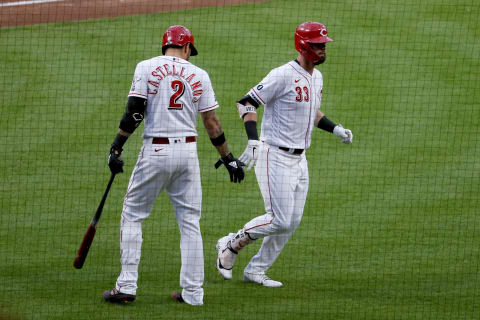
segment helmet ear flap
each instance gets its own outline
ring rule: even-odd
[[[299,53],[309,60],[314,63],[316,63],[320,58],[314,51],[310,45],[306,40],[301,39],[295,43],[298,44],[298,48],[296,48]]]
[[[299,44],[300,44],[300,46],[304,52],[308,52],[310,48],[310,45],[305,40],[301,40]]]
[[[295,48],[299,53],[304,54],[305,50],[307,49],[305,45],[305,40],[298,35],[296,33],[295,38]]]

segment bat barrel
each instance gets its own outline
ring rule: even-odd
[[[75,259],[73,265],[76,269],[80,269],[82,268],[88,253],[90,247],[93,241],[95,235],[96,229],[96,225],[91,224],[87,230],[85,234],[80,247],[78,251]]]
[[[85,234],[80,247],[75,258],[73,265],[77,270],[82,268],[95,235],[96,229],[97,224],[100,218],[101,214],[111,186],[116,175],[112,173],[105,191],[103,195],[102,199],[92,220]]]

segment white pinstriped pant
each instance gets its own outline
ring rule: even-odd
[[[194,305],[199,305],[203,304],[204,259],[203,254],[203,246],[199,222],[201,215],[202,194],[196,142],[185,143],[185,138],[177,144],[170,138],[170,144],[152,144],[152,139],[144,139],[144,143],[131,177],[123,208],[121,224],[121,239],[120,243],[122,271],[117,280],[116,288],[127,294],[136,294],[138,275],[138,267],[141,255],[142,233],[141,222],[149,216],[155,201],[162,190],[166,190],[174,208],[180,231],[181,268],[180,273],[180,285],[183,289],[182,296],[187,303]]]
[[[264,238],[259,252],[250,260],[244,272],[253,273],[265,273],[275,261],[290,238],[300,223],[302,217],[309,185],[308,167],[305,152],[300,155],[294,155],[262,142],[260,146],[258,159],[255,168],[256,177],[263,197],[266,213],[251,220],[243,228],[254,238]]]

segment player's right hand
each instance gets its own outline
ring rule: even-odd
[[[258,157],[259,144],[259,140],[248,140],[248,143],[246,148],[242,155],[240,156],[238,160],[239,160],[245,164],[246,167],[248,164],[247,171],[248,171],[255,165]]]
[[[110,152],[108,160],[108,165],[112,174],[122,173],[123,171],[123,160],[120,156],[121,154],[121,150],[116,149],[112,146],[110,150]]]
[[[246,165],[240,161],[233,156],[231,152],[227,156],[223,157],[220,158],[215,165],[215,168],[218,169],[222,164],[225,166],[229,173],[230,177],[230,181],[235,183],[239,182],[240,183],[244,178],[244,172],[242,168],[242,167]]]
[[[340,138],[342,143],[347,144],[352,144],[353,138],[353,134],[351,130],[343,128],[344,127],[340,124],[334,127],[333,134]]]

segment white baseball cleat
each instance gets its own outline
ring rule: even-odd
[[[227,245],[232,237],[236,235],[233,233],[228,234],[230,235],[220,238],[217,242],[216,247],[218,254],[216,264],[217,269],[220,274],[224,279],[228,280],[232,279],[232,274],[233,264],[237,255],[230,250]]]
[[[222,265],[220,261],[220,258],[217,258],[217,264],[216,262],[217,269],[220,275],[226,280],[231,280],[232,278],[232,269],[225,269]]]
[[[282,287],[284,283],[270,279],[266,274],[259,274],[247,273],[245,272],[243,276],[243,281],[247,283],[257,283],[267,287]]]

